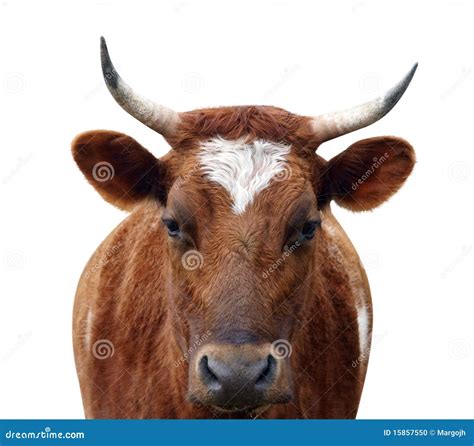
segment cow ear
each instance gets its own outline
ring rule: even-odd
[[[362,140],[353,144],[343,152],[331,159],[323,169],[321,180],[319,197],[321,203],[333,199],[341,206],[354,211],[364,211],[373,209],[389,199],[403,184],[413,169],[415,162],[415,154],[411,145],[403,139],[389,136],[381,136]]]
[[[164,205],[168,188],[168,177],[165,163],[156,158],[136,141],[127,135],[112,131],[98,130],[83,133],[77,136],[72,143],[72,154],[78,166],[87,179],[105,200],[124,210],[131,210],[136,203],[150,196],[154,196]]]

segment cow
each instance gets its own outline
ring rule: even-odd
[[[315,152],[322,143],[373,124],[389,112],[405,92],[415,73],[416,64],[395,87],[376,99],[346,110],[314,116],[301,116],[273,106],[230,106],[178,112],[138,95],[116,72],[102,37],[101,56],[103,75],[110,94],[125,111],[164,137],[172,149],[159,159],[129,136],[115,131],[99,130],[82,133],[72,141],[72,156],[87,180],[105,200],[129,214],[96,249],[80,277],[73,310],[73,339],[75,360],[86,418],[356,418],[371,349],[372,307],[368,279],[354,246],[332,213],[331,202],[355,212],[372,210],[390,198],[403,184],[415,165],[414,149],[407,141],[390,135],[359,140],[327,161]]]

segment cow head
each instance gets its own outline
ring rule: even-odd
[[[179,345],[189,361],[188,394],[191,400],[230,411],[241,411],[289,401],[292,397],[292,378],[289,353],[298,338],[299,320],[304,309],[310,306],[319,265],[324,261],[324,245],[328,243],[320,232],[330,200],[354,211],[370,210],[382,203],[398,190],[414,167],[414,152],[407,142],[399,138],[385,136],[358,141],[328,162],[314,153],[322,142],[369,125],[381,118],[397,103],[413,77],[416,66],[383,97],[349,110],[315,117],[299,116],[274,107],[229,107],[178,113],[140,97],[117,74],[102,40],[102,64],[105,81],[114,98],[127,112],[164,136],[173,149],[159,160],[133,139],[123,134],[109,131],[92,131],[78,136],[73,144],[73,154],[82,172],[106,200],[128,211],[144,201],[156,203],[156,216],[162,220],[162,236],[149,243],[167,243],[166,269],[169,279],[170,309]]]

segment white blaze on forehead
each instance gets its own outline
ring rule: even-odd
[[[290,146],[261,140],[257,140],[246,143],[242,140],[229,141],[222,138],[216,137],[204,143],[201,147],[201,151],[199,155],[202,170],[208,179],[219,184],[225,188],[233,199],[233,211],[237,214],[242,214],[248,205],[252,203],[257,194],[268,186],[273,177],[284,172],[287,161],[286,157],[290,151]]]

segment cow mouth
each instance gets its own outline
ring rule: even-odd
[[[237,407],[225,408],[213,405],[209,407],[211,407],[213,411],[218,412],[224,415],[229,415],[235,418],[257,418],[269,409],[273,404],[265,404],[263,405],[257,406]]]
[[[229,405],[219,405],[201,398],[195,394],[188,395],[188,400],[192,403],[202,407],[205,407],[213,413],[215,417],[219,417],[219,415],[223,417],[240,418],[258,418],[266,412],[276,404],[285,404],[291,401],[292,397],[288,394],[282,395],[269,401],[263,401],[260,403],[255,404]]]
[[[205,401],[196,395],[191,393],[188,398],[191,403],[206,407],[214,412],[224,414],[242,415],[256,413],[265,410],[271,406],[271,404],[253,405],[247,405],[243,406],[239,405],[233,406],[228,405],[226,406],[222,406]]]

